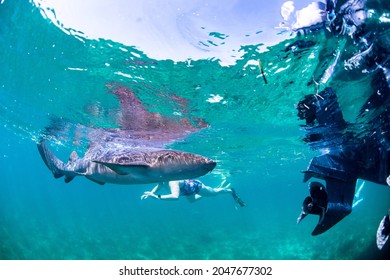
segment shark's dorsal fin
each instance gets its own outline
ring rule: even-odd
[[[79,157],[76,151],[74,151],[70,154],[69,161],[69,162],[73,162],[79,158]]]

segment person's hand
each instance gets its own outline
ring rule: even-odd
[[[154,194],[154,193],[150,191],[146,191],[141,197],[141,200],[144,200],[151,196],[155,198],[158,198],[158,196]]]

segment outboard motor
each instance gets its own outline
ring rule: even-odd
[[[309,214],[320,215],[319,221],[312,234],[317,235],[327,231],[346,216],[351,213],[357,179],[359,178],[381,184],[386,184],[386,178],[390,172],[390,111],[386,110],[371,120],[369,124],[370,130],[364,135],[358,136],[348,130],[348,125],[343,118],[335,93],[330,87],[316,95],[307,95],[297,106],[299,118],[306,120],[306,136],[305,141],[311,145],[323,151],[323,154],[313,158],[304,172],[304,183],[314,177],[325,181],[326,187],[318,182],[310,182],[309,187],[310,195],[304,200],[301,213],[298,219],[298,223]]]

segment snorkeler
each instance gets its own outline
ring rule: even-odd
[[[141,197],[142,200],[152,197],[156,199],[163,200],[177,200],[181,196],[186,196],[189,201],[193,202],[197,201],[203,197],[212,197],[216,196],[220,194],[231,194],[236,203],[241,207],[247,206],[246,205],[233,188],[229,188],[230,183],[225,185],[226,181],[223,181],[218,187],[214,188],[204,185],[201,181],[197,180],[181,180],[179,181],[175,181],[163,182],[158,184],[150,191],[146,191]],[[164,194],[156,194],[163,188],[170,189],[170,193]]]

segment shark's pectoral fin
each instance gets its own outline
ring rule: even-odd
[[[114,164],[105,164],[107,163],[103,164],[104,165],[111,169],[112,170],[119,175],[128,175],[129,173],[129,172],[128,168],[124,168],[123,166]]]
[[[129,175],[135,169],[145,168],[149,168],[151,166],[150,165],[144,162],[131,162],[131,164],[124,164],[110,163],[98,161],[95,161],[93,162],[101,164],[109,168],[119,175]]]
[[[99,181],[88,176],[86,176],[86,178],[100,185],[104,185],[105,183],[106,182]]]

